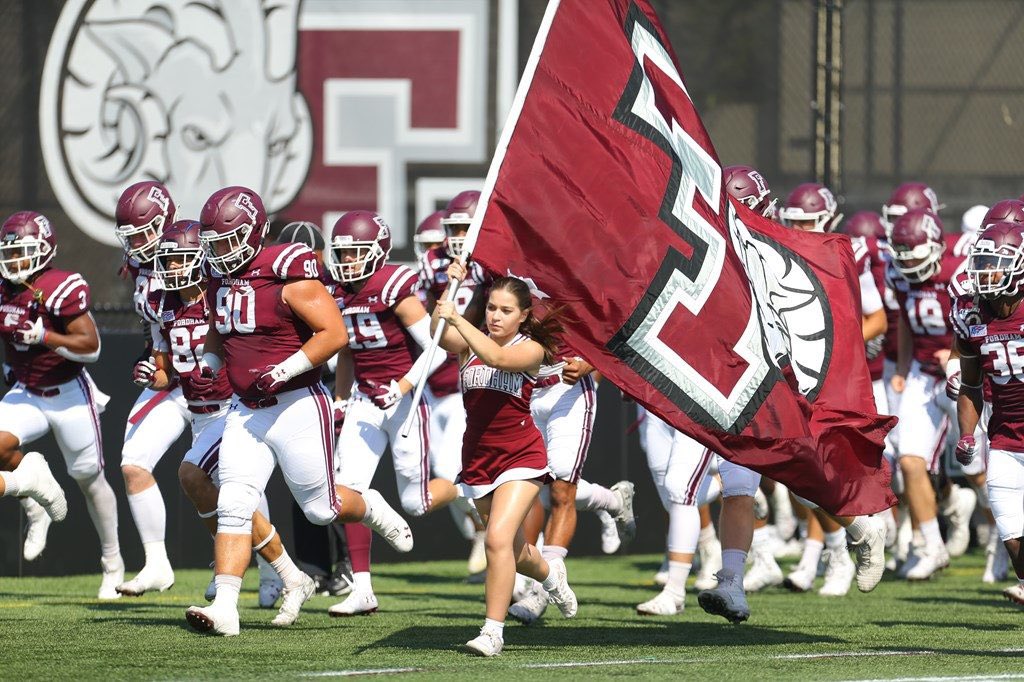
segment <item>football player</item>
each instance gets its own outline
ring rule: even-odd
[[[159,461],[188,425],[191,416],[181,388],[175,380],[162,389],[143,388],[130,411],[125,430],[121,454],[121,470],[124,478],[129,506],[145,552],[145,565],[135,577],[117,586],[118,593],[138,597],[150,590],[167,590],[174,582],[174,573],[167,556],[165,543],[166,511],[163,497],[152,473]],[[153,262],[162,231],[176,220],[176,206],[167,188],[157,181],[143,181],[131,185],[122,192],[115,210],[115,233],[123,248],[124,260],[122,275],[133,283],[133,305],[144,326],[144,348],[132,371],[133,377],[151,368],[153,326],[160,323],[160,312],[150,305],[150,294],[161,290],[160,279],[153,274]]]
[[[356,490],[367,490],[387,445],[391,447],[397,486],[403,509],[412,516],[422,516],[459,499],[465,514],[471,510],[466,499],[460,498],[453,481],[442,477],[430,478],[428,448],[429,409],[426,403],[420,403],[413,414],[411,390],[423,371],[428,376],[447,359],[444,352],[436,352],[428,368],[426,354],[419,351],[430,344],[430,320],[417,294],[418,277],[411,267],[387,264],[391,246],[391,229],[379,215],[368,211],[350,211],[337,219],[328,241],[324,264],[337,285],[334,296],[348,333],[348,343],[339,353],[335,391],[336,398],[347,405],[337,451],[338,476],[343,484]],[[361,524],[348,524],[346,531],[355,584],[347,598],[329,609],[331,616],[352,616],[376,611],[379,606],[370,581],[370,534]],[[408,419],[414,420],[408,438],[398,435]]]
[[[1024,415],[1020,412],[1024,394],[1024,377],[1014,361],[1018,350],[1024,343],[1024,310],[1020,305],[1024,292],[1024,227],[1017,223],[999,222],[984,228],[968,260],[968,272],[973,284],[972,290],[954,300],[951,317],[956,347],[961,360],[961,382],[957,404],[957,413],[960,437],[956,447],[956,459],[966,466],[979,456],[975,435],[983,410],[982,383],[991,389],[991,412],[987,428],[988,438],[987,489],[998,533],[1013,563],[1018,583],[1004,590],[1004,595],[1013,602],[1024,606]]]
[[[348,342],[344,324],[331,296],[323,285],[314,253],[302,244],[262,246],[270,223],[260,197],[250,189],[235,186],[219,190],[208,199],[200,214],[200,243],[207,260],[209,279],[206,297],[210,320],[199,373],[214,376],[225,371],[234,396],[225,421],[219,456],[220,491],[217,502],[218,527],[215,542],[216,597],[210,607],[189,607],[185,619],[197,630],[223,635],[239,634],[238,597],[252,545],[252,519],[273,469],[279,465],[292,495],[310,520],[323,525],[335,521],[366,523],[402,552],[411,550],[413,542],[408,524],[373,489],[358,493],[334,482],[334,435],[332,402],[320,379],[319,366]]]
[[[140,387],[161,390],[174,381],[179,382],[191,416],[192,445],[179,467],[179,482],[213,537],[217,532],[216,518],[219,450],[232,392],[225,373],[214,378],[203,374],[201,360],[209,326],[209,314],[205,296],[206,284],[202,269],[204,258],[199,242],[200,225],[196,221],[182,220],[165,227],[154,257],[154,274],[160,278],[161,289],[150,293],[150,306],[159,312],[160,323],[154,325],[153,354],[148,361],[137,365],[133,381]],[[297,568],[285,551],[275,528],[271,525],[265,496],[261,496],[259,510],[253,517],[253,545],[261,564],[267,564],[281,586],[274,586],[273,600],[266,597],[267,583],[260,581],[260,606],[272,605],[283,588],[284,601],[273,625],[289,625],[297,618],[299,610],[312,591],[312,580]]]
[[[940,466],[953,405],[939,385],[940,380],[945,383],[945,370],[952,340],[949,317],[951,301],[947,288],[964,261],[951,255],[946,257],[947,246],[939,218],[928,209],[910,209],[897,219],[889,234],[890,263],[886,273],[888,284],[895,292],[901,315],[898,337],[898,362],[890,385],[900,397],[897,413],[900,419],[898,438],[898,455],[913,527],[917,532],[909,555],[899,574],[909,580],[926,580],[949,563],[949,553],[940,533],[935,496],[930,477]]]
[[[99,415],[106,400],[97,390],[84,365],[98,361],[101,341],[90,308],[90,287],[80,274],[51,267],[58,243],[51,223],[43,214],[23,210],[8,217],[0,228],[0,305],[0,335],[3,339],[10,389],[0,402],[0,463],[3,495],[31,498],[53,521],[63,520],[67,509],[64,495],[39,452],[22,453],[22,447],[53,431],[70,475],[81,488],[100,541],[102,576],[98,599],[118,599],[116,588],[123,580],[124,568],[118,542],[116,498],[105,476]],[[49,525],[40,515],[29,512],[31,523]],[[34,551],[41,551],[44,543],[36,543]]]

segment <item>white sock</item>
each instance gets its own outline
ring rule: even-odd
[[[692,564],[669,560],[668,580],[664,589],[675,598],[680,601],[685,598],[685,591],[686,581],[690,573]]]
[[[740,577],[744,575],[747,552],[739,549],[722,549],[722,556],[723,571],[730,572]]]
[[[372,592],[371,576],[370,572],[357,572],[353,574],[353,581],[357,591],[368,592]]]
[[[687,554],[692,554],[696,551],[700,530],[700,520],[699,511],[696,506],[673,503],[669,506],[669,520],[667,540],[667,548],[669,552]]]
[[[866,516],[856,516],[852,524],[846,527],[846,533],[850,540],[852,542],[856,544],[862,541],[870,527]]]
[[[482,631],[488,631],[497,634],[499,638],[503,638],[503,634],[504,622],[488,618],[485,618],[485,622]]]
[[[549,563],[549,572],[541,584],[545,591],[550,592],[558,586],[557,573],[552,569],[553,561]]]
[[[592,512],[602,510],[615,514],[621,511],[621,500],[617,494],[604,486],[581,479],[577,484],[576,505],[578,509]]]
[[[833,532],[825,533],[825,546],[832,551],[841,551],[846,550],[846,530],[841,528],[841,529]]]
[[[753,550],[759,548],[771,539],[772,533],[772,529],[768,526],[763,526],[759,528],[755,528],[753,532],[751,546]]]
[[[16,471],[11,472],[3,471],[0,474],[0,479],[4,480],[5,490],[3,497],[15,497],[20,496],[21,488]]]
[[[278,574],[286,587],[294,587],[302,582],[303,573],[295,564],[287,553],[283,551],[279,558],[269,564]]]
[[[158,542],[162,544],[165,540],[166,518],[166,512],[163,498],[157,485],[153,485],[141,492],[127,496],[129,507],[141,540],[144,546],[148,543]]]
[[[805,542],[802,555],[799,563],[799,567],[805,570],[812,570],[816,571],[824,546],[822,542],[814,539],[807,539]]]
[[[147,566],[152,565],[169,564],[169,560],[167,555],[165,543],[162,541],[146,543],[143,546],[145,554],[145,563]]]
[[[555,559],[565,559],[568,553],[568,548],[552,545],[546,545],[541,552],[541,555],[547,562]]]
[[[931,546],[937,546],[943,543],[937,518],[920,524],[920,530],[924,538],[926,545]]]
[[[703,546],[717,539],[716,531],[713,523],[709,523],[706,527],[701,528],[698,538],[698,546]]]
[[[243,578],[226,574],[219,574],[215,576],[216,596],[214,601],[214,605],[227,605],[236,610]]]
[[[119,555],[117,505],[114,493],[104,475],[100,472],[91,478],[76,480],[85,496],[88,510],[91,518],[99,536],[101,547],[101,555],[106,556]]]

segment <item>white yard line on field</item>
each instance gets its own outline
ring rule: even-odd
[[[299,673],[303,677],[342,677],[372,675],[389,675],[423,671],[425,669],[412,667],[406,667],[404,668],[393,668],[373,669],[351,670],[328,671]]]

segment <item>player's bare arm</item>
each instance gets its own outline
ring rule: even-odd
[[[337,363],[335,373],[336,378],[334,391],[336,400],[348,400],[351,396],[351,391],[354,380],[354,364],[351,350],[347,344],[339,350],[337,357]]]
[[[51,330],[46,332],[43,338],[43,344],[63,356],[79,362],[94,362],[99,359],[100,341],[95,322],[91,314],[87,313],[77,316],[66,323],[66,333],[60,333]]]
[[[321,365],[348,343],[348,337],[341,313],[335,301],[330,295],[322,283],[316,280],[295,280],[287,283],[282,290],[282,300],[313,332],[313,336],[300,348],[314,367]]]
[[[862,323],[862,328],[863,338],[865,342],[875,338],[885,332],[887,324],[886,314],[884,307],[868,315],[863,316]]]
[[[980,419],[982,408],[983,398],[981,389],[983,376],[980,358],[972,349],[964,348],[961,341],[958,339],[954,341],[954,351],[958,353],[960,358],[961,383],[957,406],[957,416],[961,435],[973,434]]]
[[[891,380],[893,389],[898,393],[902,393],[906,383],[906,377],[909,371],[913,350],[913,337],[906,319],[901,316],[898,329],[898,346],[897,367],[894,375]]]

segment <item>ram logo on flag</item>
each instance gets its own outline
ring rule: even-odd
[[[486,204],[472,257],[494,271],[524,273],[557,305],[567,305],[566,341],[612,381],[670,424],[732,461],[763,473],[836,514],[853,515],[878,511],[894,503],[881,454],[883,439],[896,420],[876,414],[861,336],[857,275],[847,237],[791,231],[728,199],[723,187],[721,164],[689,96],[678,63],[650,5],[643,0],[552,0],[527,70],[484,189]],[[601,50],[582,50],[581,45],[601,45]]]

